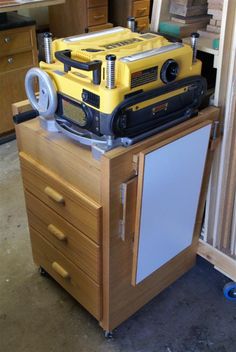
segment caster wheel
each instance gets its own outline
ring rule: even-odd
[[[47,272],[40,266],[39,268],[39,272],[41,276],[46,277],[48,277],[49,276]]]
[[[232,301],[236,301],[236,282],[231,282],[225,285],[223,290],[224,294],[224,295],[228,300]]]
[[[104,331],[104,335],[106,339],[112,339],[113,337],[113,333],[109,331]]]

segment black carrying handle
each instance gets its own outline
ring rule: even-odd
[[[71,67],[82,70],[87,71],[93,71],[93,83],[97,85],[101,84],[101,71],[102,61],[98,60],[96,60],[88,62],[83,62],[72,59],[71,58],[71,50],[61,50],[63,51],[59,51],[55,52],[55,56],[57,60],[58,60],[64,64],[64,71],[67,72],[71,70]]]
[[[39,115],[38,111],[34,110],[30,110],[28,111],[14,115],[13,118],[14,124],[16,124],[16,125],[27,121],[32,119],[38,116],[39,116]]]

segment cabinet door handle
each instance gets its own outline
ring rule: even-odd
[[[57,203],[64,204],[65,204],[65,201],[63,196],[59,193],[50,187],[48,185],[44,190],[45,194],[50,198]]]
[[[147,11],[147,7],[143,8],[137,9],[137,12],[141,12],[142,13]]]
[[[65,241],[66,239],[66,235],[54,225],[53,224],[49,224],[48,227],[48,231],[56,238],[61,241]]]
[[[98,15],[94,16],[94,19],[99,20],[97,19],[101,19],[105,17],[104,15]]]
[[[4,42],[8,44],[9,42],[10,44],[11,38],[9,37],[5,37],[4,40]]]
[[[64,279],[69,279],[70,277],[69,273],[60,265],[56,262],[53,262],[52,265],[52,269],[59,275]]]
[[[8,64],[13,64],[14,63],[14,59],[11,57],[9,58],[8,58],[7,62],[8,60]]]

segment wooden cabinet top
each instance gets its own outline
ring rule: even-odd
[[[55,5],[65,3],[65,0],[0,0],[0,13],[5,12],[15,11],[19,10],[23,8],[33,8],[47,6]]]

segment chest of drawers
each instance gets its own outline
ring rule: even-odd
[[[35,34],[35,26],[24,26],[11,29],[0,30],[0,48],[1,46],[0,55],[0,103],[1,107],[0,114],[0,135],[8,133],[14,130],[14,126],[12,120],[12,108],[11,110],[12,103],[25,99],[24,79],[25,75],[29,68],[37,66],[37,50]]]
[[[82,33],[93,31],[97,31],[102,29],[111,28],[112,24],[108,23],[108,0],[67,0],[65,4],[53,6],[49,8],[50,29],[53,34],[57,37],[65,37],[75,35]]]
[[[91,150],[66,138],[60,133],[49,133],[41,128],[38,118],[16,125],[17,137],[29,224],[33,256],[35,263],[46,271],[98,320],[104,330],[111,331],[151,299],[194,265],[203,212],[213,150],[209,138],[212,122],[218,118],[219,109],[212,107],[206,109],[197,117],[127,148],[120,147],[104,154],[99,161],[92,158]],[[138,250],[140,234],[140,215],[142,207],[142,186],[144,178],[144,158],[151,152],[158,150],[168,151],[171,143],[187,138],[193,133],[208,129],[208,136],[205,140],[205,155],[202,166],[203,186],[201,190],[201,178],[198,179],[199,189],[198,210],[192,219],[194,230],[188,232],[189,243],[177,255],[175,254],[162,265],[139,282],[136,276],[140,261]],[[155,206],[166,204],[164,187],[167,177],[163,177],[163,185]],[[155,261],[159,258],[157,244],[153,259],[147,254],[143,257]],[[186,192],[183,202],[192,202]],[[174,241],[176,235],[174,230],[170,237]],[[186,170],[192,174],[187,164]],[[182,199],[178,199],[180,209]],[[157,236],[163,236],[157,230]],[[171,197],[167,202],[173,203]],[[185,229],[185,212],[183,217]],[[200,143],[195,143],[196,149]],[[182,172],[181,165],[178,170]]]
[[[131,16],[136,18],[137,23],[137,27],[138,31],[145,31],[149,29],[149,24],[150,4],[150,0],[112,0],[109,4],[109,20],[116,26],[120,25],[126,27],[127,25],[127,18]]]

